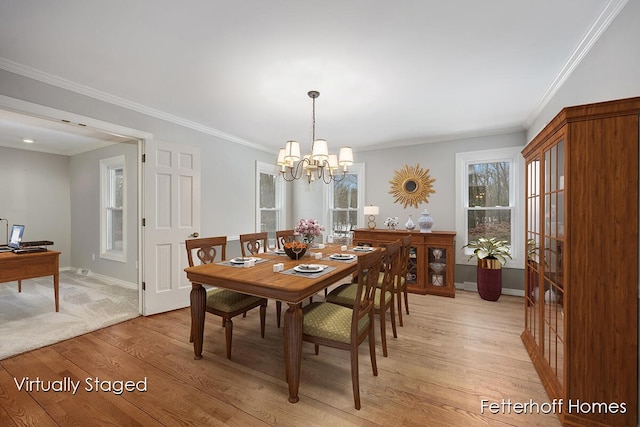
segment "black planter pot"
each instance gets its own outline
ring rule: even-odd
[[[478,293],[482,299],[490,301],[497,301],[501,295],[502,285],[502,270],[500,262],[496,259],[479,259],[477,269],[477,279]]]

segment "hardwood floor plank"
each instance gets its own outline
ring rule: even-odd
[[[372,376],[367,345],[362,345],[359,354],[360,385],[362,410],[354,410],[348,352],[321,347],[320,354],[316,356],[312,345],[303,345],[299,403],[289,404],[284,371],[283,330],[276,327],[275,308],[271,303],[267,311],[267,326],[264,340],[260,336],[257,310],[234,319],[232,361],[226,359],[223,328],[215,315],[206,317],[203,359],[193,360],[193,346],[189,343],[190,311],[186,309],[132,320],[0,362],[0,424],[27,425],[25,414],[63,425],[79,425],[92,418],[102,425],[187,425],[396,426],[560,426],[555,414],[518,414],[513,411],[482,412],[481,401],[550,402],[520,340],[523,320],[523,298],[503,296],[496,302],[482,301],[476,293],[458,292],[455,299],[427,296],[410,295],[411,315],[404,315],[404,327],[398,329],[397,340],[388,335],[389,357],[383,358],[378,335],[377,356],[379,376]],[[120,395],[109,392],[79,392],[75,394],[17,391],[12,378],[28,375],[51,379],[97,377],[104,380],[147,380],[147,392],[126,392]]]

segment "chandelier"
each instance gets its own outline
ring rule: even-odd
[[[285,147],[280,149],[278,154],[277,165],[280,166],[280,173],[286,181],[292,181],[306,177],[309,183],[317,179],[322,181],[328,184],[333,181],[338,182],[342,181],[348,171],[348,166],[353,165],[353,155],[351,147],[342,147],[339,151],[339,156],[333,154],[329,154],[327,140],[315,138],[315,100],[321,94],[317,91],[309,91],[308,95],[312,100],[312,135],[311,152],[303,157],[300,156],[300,146],[298,142],[291,140],[286,142]]]

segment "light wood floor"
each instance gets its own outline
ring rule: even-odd
[[[282,330],[275,327],[275,305],[271,300],[267,312],[267,331],[264,339],[260,339],[258,310],[235,319],[232,361],[225,359],[224,331],[218,318],[208,314],[205,329],[204,359],[193,360],[193,349],[189,342],[190,315],[188,309],[135,319],[41,349],[0,361],[0,426],[159,425],[230,425],[234,426],[275,425],[312,426],[560,426],[555,414],[516,414],[508,411],[492,414],[481,409],[482,398],[490,402],[549,403],[548,398],[519,338],[523,325],[523,299],[503,295],[498,302],[483,301],[474,293],[458,291],[456,298],[410,295],[410,315],[405,317],[397,339],[389,338],[389,358],[383,358],[380,344],[377,349],[379,377],[372,376],[366,343],[360,347],[360,366],[361,410],[354,410],[348,352],[321,347],[319,356],[315,356],[312,345],[304,343],[299,403],[287,403],[288,389],[284,378]],[[16,383],[24,377],[52,382],[68,378],[82,382],[78,392],[19,392]],[[139,381],[147,378],[147,392],[125,392],[120,395],[107,391],[86,391],[86,379],[104,381]]]

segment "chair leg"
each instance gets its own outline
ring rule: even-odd
[[[351,366],[352,380],[352,384],[354,399],[355,409],[360,410],[361,406],[359,388],[358,352],[358,348],[357,344],[351,343]]]
[[[397,338],[397,329],[395,319],[395,301],[392,300],[390,304],[390,316],[393,334],[393,338]]]
[[[380,310],[378,312],[380,320],[379,322],[380,324],[381,342],[382,340],[383,355],[384,357],[388,357],[386,337],[386,326],[385,322],[386,312],[383,305],[382,305]]]
[[[281,315],[282,305],[281,301],[276,301],[276,308],[277,324],[277,328],[280,328],[281,322]]]
[[[318,355],[319,353],[319,345],[317,344],[315,344],[315,355]]]
[[[266,310],[267,306],[268,305],[264,304],[260,306],[260,315],[261,333],[261,337],[264,338],[265,336],[265,328]]]
[[[396,289],[397,301],[398,316],[399,322],[399,326],[403,327],[402,310],[402,291],[398,288]]]
[[[369,340],[370,356],[372,367],[372,371],[374,376],[378,375],[376,356],[375,349],[375,329],[373,325],[374,324],[371,324],[369,330]]]
[[[226,349],[227,359],[231,359],[232,336],[233,330],[233,323],[231,319],[225,319],[225,331],[226,345]]]
[[[405,286],[404,293],[404,299],[406,311],[406,314],[409,315],[410,313],[409,314],[408,296],[408,292]]]

